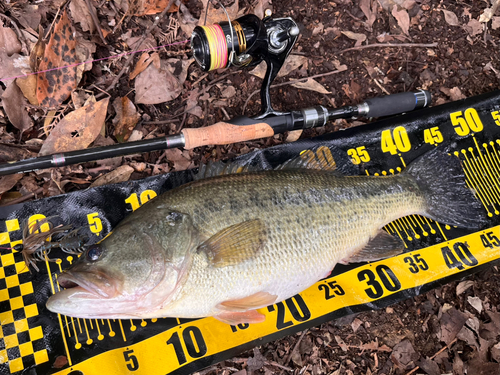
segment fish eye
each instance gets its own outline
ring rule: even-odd
[[[102,255],[103,251],[102,247],[98,245],[92,245],[88,250],[86,255],[88,260],[91,261],[97,261],[100,257]]]

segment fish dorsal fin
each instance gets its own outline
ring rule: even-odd
[[[209,261],[214,267],[223,267],[238,264],[254,257],[263,246],[266,240],[266,233],[264,225],[262,221],[258,219],[254,219],[230,226],[220,231],[211,237],[198,247],[198,251],[206,253]]]
[[[325,146],[321,146],[310,150],[305,150],[300,153],[300,155],[283,163],[283,164],[274,169],[279,170],[304,169],[322,170],[327,171],[335,171],[337,166],[335,161],[329,148]]]
[[[330,171],[336,171],[337,165],[332,155],[332,151],[327,146],[320,146],[302,151],[299,156],[289,159],[275,168],[275,170],[285,170],[308,169]],[[250,160],[238,160],[227,163],[223,161],[213,162],[210,161],[206,164],[201,164],[198,171],[193,177],[194,181],[216,176],[268,170],[273,169],[270,167],[250,164]]]
[[[267,292],[260,291],[252,295],[238,299],[230,300],[222,302],[216,306],[217,308],[228,311],[236,312],[240,312],[257,309],[263,307],[273,304],[277,300],[277,295],[273,295]]]
[[[193,180],[199,180],[211,177],[230,174],[234,174],[260,170],[256,167],[252,167],[248,165],[243,165],[239,162],[234,162],[226,163],[222,161],[214,162],[210,161],[206,164],[200,165],[198,172],[194,175]]]
[[[382,230],[380,230],[375,237],[371,238],[367,244],[360,250],[352,255],[341,263],[354,263],[371,261],[375,261],[401,254],[404,248],[404,243],[399,239]]]

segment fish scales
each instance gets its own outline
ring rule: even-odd
[[[229,299],[247,296],[262,291],[277,295],[279,301],[292,296],[328,274],[339,260],[347,257],[351,251],[364,245],[385,224],[409,213],[422,213],[425,209],[425,200],[419,193],[418,187],[411,177],[400,175],[380,178],[364,177],[342,177],[322,171],[305,170],[301,171],[274,171],[264,174],[255,173],[222,176],[186,185],[159,199],[155,203],[190,215],[195,226],[208,238],[228,226],[257,218],[263,221],[266,232],[266,242],[255,258],[237,265],[220,268],[211,267],[204,253],[195,254],[190,277],[180,292],[176,302],[168,307],[168,313],[188,317],[192,304],[203,305],[203,314],[208,316],[216,313],[214,300],[219,303]],[[284,276],[294,282],[289,284],[281,282]]]

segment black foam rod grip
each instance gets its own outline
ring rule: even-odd
[[[367,117],[380,117],[403,113],[428,106],[431,101],[431,96],[430,92],[424,90],[420,90],[416,92],[410,92],[400,93],[383,97],[377,97],[365,101],[365,103],[368,107],[368,112],[364,114]]]

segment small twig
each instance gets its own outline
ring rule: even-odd
[[[141,38],[132,48],[139,48],[147,37],[151,34],[153,30],[163,18],[171,7],[175,0],[169,0],[169,1],[166,7],[159,15],[155,17],[155,20],[151,26],[146,30]],[[122,76],[134,58],[134,54],[130,54],[126,61],[125,61],[124,65],[118,75],[114,77],[114,78],[110,85],[106,87],[104,91],[109,91],[113,89],[119,81]],[[96,98],[100,97],[100,93]]]
[[[274,88],[288,85],[300,82],[306,81],[309,79],[313,79],[322,77],[327,76],[345,71],[345,69],[343,70],[337,70],[311,76],[300,79],[290,81],[278,84],[272,85],[271,84],[270,88]],[[244,114],[249,101],[254,95],[260,92],[260,90],[256,90],[248,97],[244,105],[242,112],[242,114]]]
[[[155,125],[167,124],[177,122],[181,121],[178,119],[169,119],[167,120],[149,121],[142,122],[144,123],[142,124]]]
[[[85,0],[87,6],[90,13],[95,26],[102,41],[106,46],[107,44],[103,35],[98,18],[96,12],[95,7],[92,5],[91,0]]]
[[[288,364],[291,359],[294,352],[295,352],[303,338],[308,331],[308,329],[304,330],[296,343],[293,349],[288,356],[285,362],[284,363],[285,366],[288,365]]]
[[[390,95],[390,93],[379,83],[377,79],[374,79],[375,84],[387,95]]]
[[[232,119],[231,118],[228,114],[224,107],[220,107],[220,108],[224,114],[225,115],[225,119],[228,120]]]
[[[276,367],[280,368],[287,371],[293,372],[293,369],[289,367],[281,365],[274,361],[270,361],[266,360],[265,363],[265,364]]]
[[[205,78],[208,76],[208,73],[206,73],[203,75],[197,80],[192,84],[192,88],[193,87],[195,86]]]
[[[430,356],[430,360],[432,360],[437,356],[447,349],[458,340],[457,339],[456,337],[454,340],[442,348],[435,354],[431,357]],[[417,370],[421,367],[417,366],[416,367],[406,374],[406,375],[410,375],[417,371]]]
[[[385,47],[400,47],[423,48],[428,48],[437,47],[438,43],[436,42],[428,44],[420,43],[382,43],[384,44],[379,43],[364,45],[361,46],[348,48],[341,51],[336,54],[341,54],[348,51],[359,50],[370,48]]]
[[[64,4],[59,7],[53,20],[50,26],[43,39],[47,40],[49,37],[51,31],[56,21],[61,9]]]

